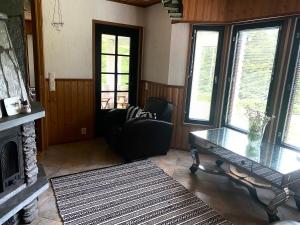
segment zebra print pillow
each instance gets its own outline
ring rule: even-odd
[[[137,117],[142,118],[152,119],[156,119],[156,113],[146,112],[147,111],[142,111],[141,113],[137,115]]]
[[[140,114],[143,110],[139,107],[132,106],[128,107],[127,111],[126,120],[134,119],[135,118],[139,117]]]

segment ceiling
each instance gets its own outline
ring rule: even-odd
[[[157,3],[161,2],[161,0],[110,0],[108,1],[118,2],[124,4],[135,5],[133,6],[147,7]]]

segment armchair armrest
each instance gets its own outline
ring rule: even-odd
[[[107,112],[104,118],[103,125],[103,130],[104,130],[103,134],[107,142],[113,146],[115,146],[116,145],[119,133],[119,131],[125,122],[126,120],[127,109],[114,109]]]
[[[105,117],[105,125],[108,125],[105,127],[118,126],[122,126],[125,122],[126,121],[127,109],[114,109],[109,111],[108,111]]]
[[[123,127],[123,139],[122,143],[126,144],[122,147],[124,155],[131,159],[144,158],[151,156],[162,154],[166,154],[168,152],[170,145],[172,134],[173,125],[170,123],[158,120],[135,118],[137,119],[130,120],[125,123]]]

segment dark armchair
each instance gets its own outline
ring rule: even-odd
[[[123,156],[126,161],[129,161],[146,158],[152,156],[166,154],[169,150],[172,134],[173,125],[170,123],[173,109],[173,105],[166,101],[158,98],[151,97],[147,101],[144,110],[149,112],[156,113],[157,120],[151,119],[137,118],[126,121],[127,110],[121,109],[115,109],[108,112],[105,121],[105,137],[108,143],[119,153]]]

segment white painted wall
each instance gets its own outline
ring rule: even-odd
[[[168,83],[169,63],[170,54],[171,32],[171,21],[166,10],[160,4],[156,4],[156,5],[146,8],[145,18],[144,41],[144,57],[143,62],[144,66],[142,79],[144,80],[167,84]]]
[[[107,1],[105,0],[60,0],[61,4],[64,26],[60,32],[56,31],[51,25],[54,4],[54,0],[43,0],[43,24],[44,40],[45,62],[45,73],[52,72],[56,73],[56,78],[92,79],[92,21],[93,19],[118,23],[128,24],[140,26],[144,26],[144,9],[142,8],[125,5]]]
[[[144,39],[143,58],[142,79],[144,80],[173,85],[184,85],[185,79],[189,37],[189,24],[172,24],[168,14],[161,4],[157,4],[147,8],[143,8],[120,4],[104,0],[60,0],[61,4],[64,26],[60,32],[57,31],[51,26],[54,0],[43,0],[43,24],[44,40],[45,62],[45,68],[46,78],[49,72],[56,73],[56,78],[77,79],[92,79],[92,19],[111,22],[135,25],[144,27]]]
[[[183,24],[179,23],[181,24],[173,24],[172,27],[171,37],[170,54],[169,66],[168,79],[168,84],[170,85],[174,85],[183,86],[185,83],[186,74],[187,70],[187,65],[189,42],[190,25],[188,24]]]

